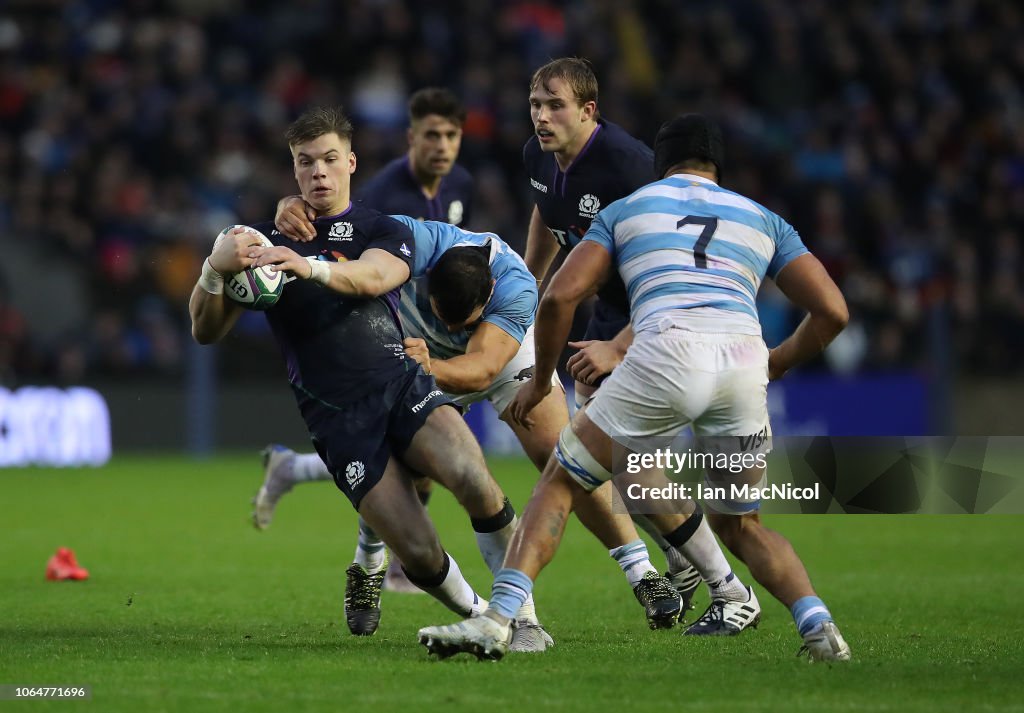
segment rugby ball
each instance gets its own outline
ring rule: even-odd
[[[255,310],[265,310],[276,304],[282,293],[284,285],[284,273],[271,270],[270,265],[256,268],[248,268],[225,278],[225,295],[246,309]],[[248,226],[229,226],[217,237],[218,241],[234,228],[242,227],[253,236],[253,244],[260,243],[268,247],[273,247],[273,243],[262,233]]]

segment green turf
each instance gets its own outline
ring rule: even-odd
[[[856,661],[846,666],[809,665],[794,656],[799,644],[788,612],[762,591],[762,627],[735,639],[697,640],[672,632],[649,632],[623,577],[597,543],[573,522],[558,557],[537,583],[538,608],[558,645],[544,656],[511,655],[499,663],[480,663],[464,655],[444,662],[430,660],[414,638],[418,626],[452,621],[454,617],[425,596],[385,594],[382,626],[374,638],[348,637],[342,614],[343,571],[353,552],[355,517],[345,498],[329,484],[304,485],[284,500],[272,528],[260,534],[247,524],[248,500],[260,480],[254,454],[199,463],[182,459],[121,457],[101,470],[0,470],[0,685],[89,684],[93,690],[92,702],[0,702],[0,709],[61,709],[89,705],[103,711],[310,710],[379,711],[607,710],[756,711],[890,710],[1021,710],[1023,568],[1019,564],[1024,518],[1005,516],[778,516],[771,520],[796,545],[852,647]],[[486,594],[490,586],[466,519],[446,493],[430,506],[445,542],[473,583]],[[59,545],[73,547],[92,576],[85,584],[44,582],[45,561]],[[524,461],[494,461],[495,474],[521,509],[535,475]]]

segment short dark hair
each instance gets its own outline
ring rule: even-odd
[[[286,129],[285,136],[290,147],[314,140],[326,134],[335,133],[342,139],[351,142],[353,134],[353,125],[340,106],[322,106],[313,108],[305,112]]]
[[[456,95],[447,89],[436,87],[428,87],[419,90],[412,94],[408,102],[408,114],[410,123],[430,115],[437,115],[445,118],[461,127],[466,120],[466,110]]]
[[[486,304],[491,293],[493,280],[489,263],[489,248],[473,246],[452,247],[442,255],[429,273],[428,282],[428,291],[439,317],[448,324],[456,324],[464,321],[477,308]]]
[[[710,165],[716,169],[716,179],[721,181],[724,158],[724,144],[720,127],[712,120],[701,114],[683,114],[662,125],[657,134],[654,144],[654,166],[657,179],[661,180],[672,167],[687,167],[701,170]]]
[[[537,69],[532,76],[529,89],[532,93],[538,86],[548,90],[548,82],[554,79],[561,79],[570,87],[577,101],[581,105],[589,101],[598,102],[598,83],[590,63],[585,59],[573,57],[554,59]]]

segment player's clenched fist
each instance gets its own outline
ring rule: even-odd
[[[421,338],[404,338],[403,345],[406,355],[421,365],[427,374],[431,373],[429,352],[425,341]]]

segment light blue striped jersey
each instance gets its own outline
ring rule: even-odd
[[[738,194],[722,188],[708,179],[688,174],[678,174],[645,186],[606,207],[596,218],[583,238],[599,244],[609,251],[628,291],[633,331],[661,330],[667,325],[709,333],[761,334],[755,300],[760,285],[765,276],[773,278],[793,259],[808,252],[794,228],[776,214]]]
[[[402,288],[399,315],[403,329],[408,336],[424,338],[431,356],[444,359],[464,354],[473,329],[449,332],[446,326],[432,311],[429,300],[427,274],[446,250],[456,247],[467,246],[489,247],[491,274],[495,281],[493,294],[484,309],[481,321],[494,324],[521,343],[528,329],[533,323],[538,301],[536,282],[519,255],[494,233],[473,233],[449,224],[435,221],[420,221],[406,216],[394,215],[393,218],[408,226],[412,231],[415,243],[414,262],[410,281]]]

